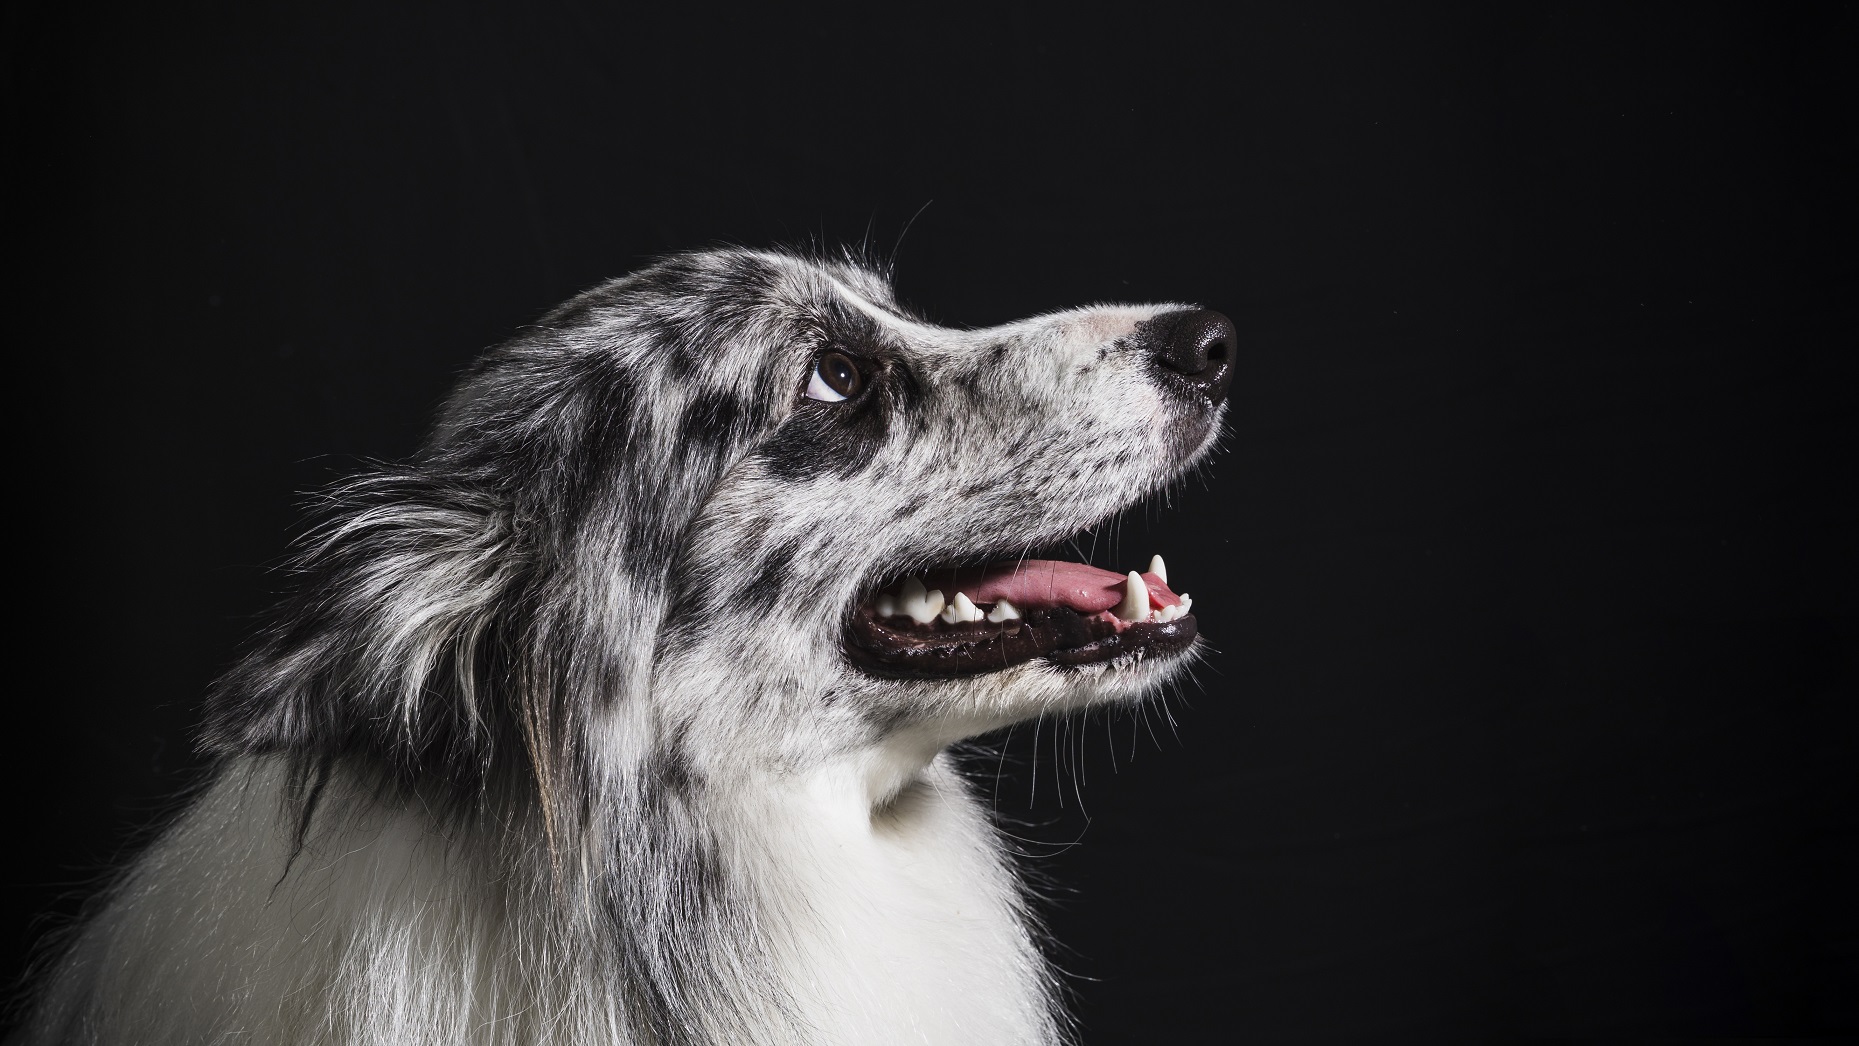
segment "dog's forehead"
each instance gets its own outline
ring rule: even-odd
[[[786,260],[789,270],[802,285],[804,290],[816,294],[825,293],[857,301],[873,308],[895,310],[896,306],[892,284],[887,274],[866,265],[849,260],[827,261],[788,256]]]
[[[777,285],[777,293],[784,293],[790,304],[817,316],[822,313],[855,316],[897,333],[932,332],[942,330],[925,324],[899,306],[888,274],[852,260],[831,261],[781,255],[780,264],[785,278]]]

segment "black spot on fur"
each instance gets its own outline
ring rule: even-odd
[[[882,737],[894,732],[911,721],[917,713],[907,706],[886,704],[874,705],[869,704],[858,707],[859,718],[868,725],[875,736]]]
[[[795,538],[779,543],[762,556],[751,579],[739,592],[734,604],[765,613],[773,610],[794,579],[795,562],[803,547],[803,540]]]
[[[664,354],[662,358],[670,381],[677,384],[688,384],[700,374],[702,369],[708,362],[703,355],[695,351],[686,343],[681,341],[673,344]]]
[[[677,728],[661,741],[660,746],[647,759],[641,771],[641,787],[648,797],[648,804],[660,806],[670,801],[693,798],[703,785],[703,778],[690,756],[685,728]]]
[[[863,472],[887,440],[890,412],[881,406],[839,408],[833,405],[805,404],[762,446],[761,454],[771,473],[780,479],[802,481],[828,474],[848,478]]]
[[[961,370],[951,375],[948,382],[951,389],[959,393],[965,401],[963,409],[972,409],[986,399],[982,374],[973,370]]]
[[[724,444],[742,428],[746,412],[744,408],[732,395],[711,390],[705,390],[697,395],[685,408],[679,427],[680,436],[688,442],[704,444]]]

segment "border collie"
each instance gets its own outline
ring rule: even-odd
[[[294,594],[210,698],[204,738],[217,769],[191,804],[110,889],[45,972],[21,1035],[26,1043],[169,1044],[1054,1044],[1069,1038],[1056,978],[1007,850],[949,750],[954,743],[1028,718],[1143,700],[1194,655],[1196,620],[1159,561],[1123,574],[1032,555],[1092,527],[1183,474],[1217,441],[1237,338],[1221,314],[1178,305],[1095,306],[975,331],[932,326],[898,305],[883,273],[850,261],[731,249],[675,256],[578,296],[477,362],[461,380],[416,459],[339,486],[296,564]]]

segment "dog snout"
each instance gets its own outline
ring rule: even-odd
[[[1183,379],[1216,406],[1224,399],[1231,381],[1237,349],[1237,332],[1230,319],[1217,311],[1203,309],[1165,314],[1154,322],[1156,338],[1152,343],[1153,363],[1178,381]]]

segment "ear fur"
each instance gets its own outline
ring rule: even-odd
[[[533,564],[516,532],[512,513],[493,496],[412,470],[378,473],[342,485],[325,498],[325,523],[312,532],[292,567],[298,583],[252,651],[216,687],[210,699],[204,747],[217,754],[286,753],[301,782],[322,776],[336,762],[358,762],[386,772],[390,782],[409,782],[432,773],[483,789],[510,754],[502,722],[539,722],[546,717],[521,711],[536,699],[501,685],[512,672],[514,610],[531,579]],[[517,708],[486,707],[501,700]]]

